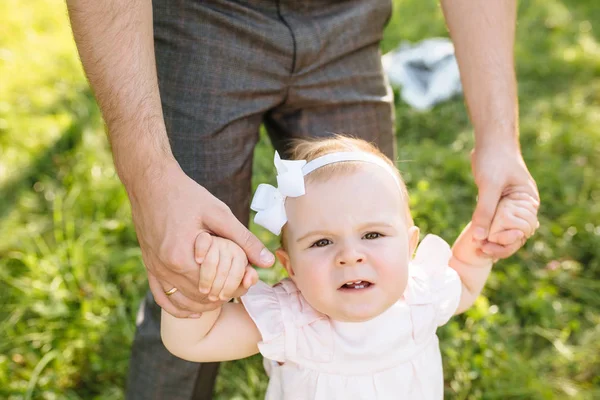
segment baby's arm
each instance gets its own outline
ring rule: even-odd
[[[452,248],[452,256],[448,265],[457,272],[462,282],[461,298],[457,309],[455,315],[462,313],[471,307],[483,288],[491,270],[493,262],[492,259],[481,252],[473,236],[473,228],[470,222],[461,233]]]
[[[203,313],[200,318],[177,318],[162,310],[161,323],[161,335],[163,342],[168,350],[175,355],[185,360],[199,362],[223,361],[243,358],[258,353],[257,343],[262,339],[259,331],[242,304],[227,303],[213,311]],[[255,271],[248,265],[248,261],[243,252],[236,244],[226,239],[215,237],[210,238],[202,237],[198,241],[204,243],[205,259],[215,261],[211,268],[214,268],[213,284],[208,284],[209,292],[222,296],[224,292],[240,287],[239,291],[244,292],[258,280]],[[219,288],[214,291],[214,284],[217,280]]]
[[[166,348],[173,354],[180,358],[190,361],[199,362],[210,362],[234,360],[244,358],[258,353],[257,343],[261,340],[260,332],[241,303],[227,303],[215,310],[203,313],[201,317],[196,319],[186,318],[175,318],[162,309],[161,330],[161,336]]]
[[[449,264],[458,274],[462,282],[462,290],[460,302],[455,314],[459,314],[470,308],[481,292],[492,268],[493,260],[482,252],[478,241],[474,239],[472,225],[468,224],[455,242],[452,250],[453,254]],[[537,221],[535,209],[506,195],[500,202],[492,225],[495,233],[503,235],[510,242],[516,239],[515,233],[519,233],[522,238],[527,233],[523,231]]]

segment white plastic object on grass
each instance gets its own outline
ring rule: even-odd
[[[462,92],[459,71],[452,42],[446,38],[430,38],[415,44],[403,43],[396,49],[383,55],[382,60],[384,70],[392,86],[400,86],[402,99],[416,109],[425,110]]]

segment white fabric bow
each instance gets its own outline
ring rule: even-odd
[[[264,227],[276,235],[280,234],[282,228],[287,221],[287,216],[285,210],[285,197],[297,197],[305,194],[304,176],[302,168],[306,163],[306,160],[282,160],[277,151],[274,158],[274,162],[277,172],[277,188],[267,184],[260,184],[256,191],[251,204],[251,209],[257,212],[253,222]]]
[[[276,151],[274,161],[277,172],[277,188],[267,184],[260,184],[256,191],[251,204],[251,209],[257,212],[253,222],[264,227],[276,235],[280,234],[282,228],[287,221],[287,217],[284,206],[286,197],[298,197],[305,194],[304,176],[321,167],[333,163],[348,161],[361,161],[379,165],[391,174],[399,188],[403,187],[393,168],[377,155],[358,151],[338,152],[330,153],[312,160],[308,163],[304,160],[282,160]]]

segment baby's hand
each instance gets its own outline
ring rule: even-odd
[[[509,246],[519,244],[515,251],[523,245],[527,239],[533,235],[539,226],[537,218],[537,207],[529,196],[524,196],[515,192],[514,194],[509,194],[501,198],[494,216],[488,237],[488,245],[494,245]]]
[[[209,301],[228,301],[233,297],[238,297],[242,295],[254,284],[258,281],[258,273],[251,267],[243,250],[234,242],[220,237],[212,236],[204,231],[197,236],[195,244],[195,258],[200,267],[199,291],[208,295]]]

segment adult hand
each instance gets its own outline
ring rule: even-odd
[[[522,200],[530,203],[537,217],[540,201],[537,186],[529,172],[518,148],[499,145],[489,145],[478,148],[476,147],[471,156],[473,175],[478,188],[478,196],[477,205],[472,217],[475,239],[481,241],[481,248],[484,253],[495,259],[506,258],[515,253],[535,231],[539,225],[538,220],[529,234],[509,244],[503,243],[496,243],[488,241],[488,237],[491,225],[495,215],[497,207],[501,198],[508,195],[516,195]]]
[[[171,315],[181,318],[199,316],[200,313],[217,308],[223,301],[210,301],[206,295],[199,292],[200,267],[194,258],[194,245],[199,233],[206,232],[229,239],[241,247],[246,254],[249,261],[259,267],[271,267],[274,262],[274,257],[264,246],[233,214],[227,206],[186,175],[175,161],[171,161],[158,171],[148,171],[142,181],[136,183],[135,189],[128,188],[131,203],[133,220],[147,271],[150,288],[157,303]],[[247,289],[240,287],[235,296],[243,295]],[[168,296],[165,292],[173,288],[178,290]]]

